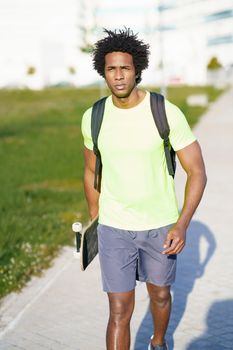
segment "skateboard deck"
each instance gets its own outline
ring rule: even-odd
[[[82,271],[84,271],[91,262],[94,259],[98,252],[98,239],[97,234],[98,216],[93,219],[83,231],[81,234],[80,258],[80,266]]]

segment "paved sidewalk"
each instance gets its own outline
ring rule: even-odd
[[[233,211],[232,199],[233,195],[233,90],[230,90],[215,103],[194,130],[202,146],[208,172],[208,184],[204,198],[190,226],[186,248],[179,258],[177,281],[173,289],[173,309],[167,337],[171,350],[203,350],[233,349],[233,280],[232,276],[233,266],[232,252],[233,236],[231,219]],[[43,278],[34,278],[20,294],[11,294],[0,304],[0,349],[9,350],[16,349],[39,350],[43,349],[62,350],[105,350],[105,330],[108,314],[108,307],[105,294],[101,291],[100,274],[98,259],[95,260],[85,273],[80,271],[78,261],[73,258],[73,248],[64,248],[59,257],[55,259],[53,267],[46,271]],[[146,350],[148,341],[152,332],[152,324],[148,306],[148,299],[144,284],[138,284],[136,291],[136,306],[131,325],[132,335],[132,350]],[[184,176],[179,169],[176,177],[178,198],[182,198]]]

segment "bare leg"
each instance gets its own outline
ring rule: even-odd
[[[152,340],[152,345],[164,345],[164,339],[168,324],[170,316],[171,308],[171,299],[170,288],[169,286],[165,287],[161,287],[148,283],[147,282],[147,287],[150,298],[150,303],[151,311],[153,319],[154,327],[154,336]]]
[[[130,350],[130,322],[134,307],[135,299],[135,291],[133,290],[128,292],[122,293],[108,293],[110,313],[106,337],[107,350]]]

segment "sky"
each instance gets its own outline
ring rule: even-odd
[[[75,78],[80,84],[87,83],[98,78],[97,73],[93,71],[90,55],[80,53],[79,47],[81,43],[80,32],[77,27],[85,22],[91,26],[94,20],[93,9],[96,8],[96,20],[98,23],[99,29],[97,37],[101,37],[102,33],[102,27],[113,28],[121,28],[125,25],[129,26],[133,29],[139,31],[143,28],[145,24],[150,22],[153,8],[153,1],[149,0],[128,0],[127,2],[122,0],[115,1],[111,0],[84,0],[84,9],[81,0],[0,0],[0,86],[5,83],[12,84],[22,79],[28,66],[32,65],[43,71],[43,79],[54,80],[54,76],[61,80],[66,79],[67,73],[62,73],[60,68],[62,64],[75,67],[77,72]]]

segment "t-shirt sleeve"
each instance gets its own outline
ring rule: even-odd
[[[93,144],[91,134],[91,109],[90,107],[83,115],[81,125],[81,129],[84,141],[84,144],[88,149],[93,150]]]
[[[195,141],[196,141],[196,138],[192,132],[192,131],[184,115],[180,109],[178,107],[166,100],[165,103],[165,107],[168,121],[170,129],[170,133],[169,136],[170,142],[174,150],[177,151],[189,145]]]

